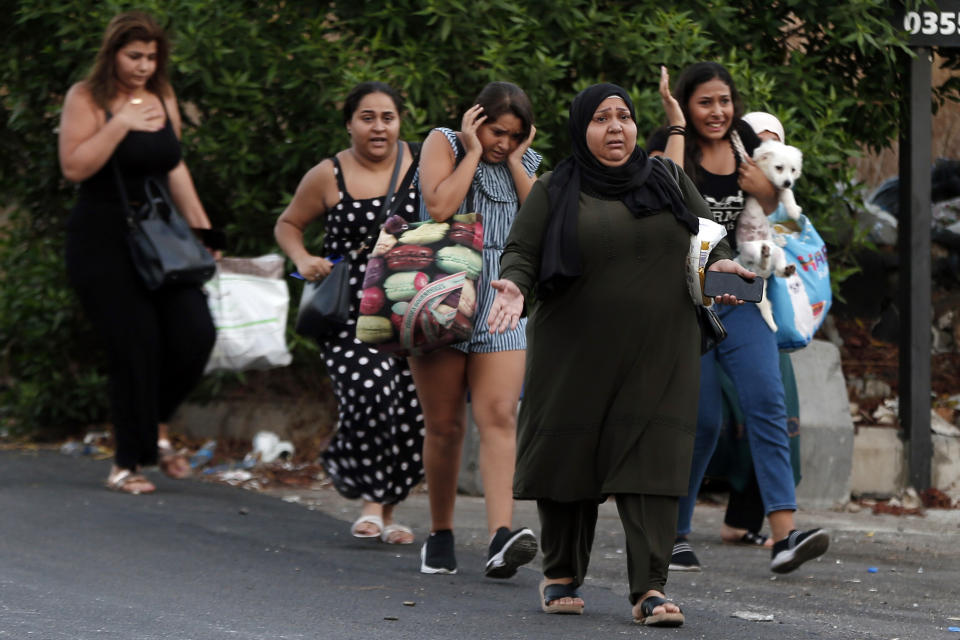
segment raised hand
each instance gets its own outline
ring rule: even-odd
[[[480,125],[488,118],[483,112],[483,107],[477,104],[466,111],[463,116],[461,124],[462,141],[467,155],[473,151],[479,151],[482,155],[482,147],[477,134]]]
[[[491,282],[491,286],[497,291],[487,320],[490,333],[502,333],[516,328],[523,310],[524,298],[516,284],[506,279],[499,279]]]
[[[661,71],[659,87],[663,108],[669,125],[685,126],[685,118],[680,105],[671,92],[669,82],[669,73],[666,67],[661,65]]]

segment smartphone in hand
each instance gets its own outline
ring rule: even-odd
[[[712,298],[726,294],[730,294],[741,300],[752,302],[761,302],[763,294],[763,280],[758,277],[748,279],[734,273],[714,271],[706,271],[704,282],[703,295]]]

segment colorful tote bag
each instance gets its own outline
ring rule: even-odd
[[[807,345],[824,321],[832,302],[832,298],[826,245],[807,217],[801,214],[798,220],[791,220],[781,205],[768,219],[774,228],[773,240],[784,249],[788,263],[796,266],[796,273],[786,278],[774,277],[768,279],[766,293],[771,303],[774,319],[778,327],[776,335],[779,348],[784,351],[797,350]]]
[[[476,311],[476,281],[482,270],[483,231],[481,216],[477,213],[456,214],[447,222],[428,221],[411,223],[396,215],[387,218],[367,262],[356,332],[357,339],[380,350],[402,356],[423,354],[441,347],[468,339],[473,332],[473,317]]]

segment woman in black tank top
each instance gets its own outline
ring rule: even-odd
[[[797,531],[794,513],[797,507],[791,462],[785,393],[780,371],[780,358],[775,337],[754,303],[721,309],[718,314],[727,330],[728,337],[701,357],[698,422],[687,495],[680,500],[676,539],[669,569],[676,571],[700,571],[700,562],[687,540],[697,493],[708,463],[716,447],[722,421],[722,398],[718,370],[726,374],[737,390],[744,416],[743,423],[772,539],[770,570],[784,574],[823,554],[829,546],[829,533],[819,528]],[[755,196],[768,216],[777,208],[777,194],[772,184],[750,158],[737,158],[731,138],[731,131],[737,131],[749,155],[760,141],[750,126],[741,119],[743,108],[730,72],[717,62],[698,62],[683,70],[671,95],[666,68],[661,71],[661,95],[669,126],[651,136],[647,148],[670,157],[689,173],[720,224],[726,224],[732,247],[736,249],[734,231],[747,194]]]
[[[59,158],[64,177],[80,184],[79,197],[67,222],[66,258],[68,274],[85,311],[104,342],[109,362],[111,411],[116,445],[115,461],[107,481],[107,487],[133,494],[154,492],[156,486],[139,471],[158,462],[159,448],[161,469],[172,477],[184,477],[191,471],[184,458],[173,453],[165,434],[165,423],[200,378],[216,334],[201,287],[166,287],[149,292],[138,276],[127,250],[125,213],[113,171],[116,162],[130,202],[142,201],[144,178],[152,175],[166,185],[179,211],[193,228],[211,227],[181,154],[179,140],[181,124],[177,101],[165,75],[169,51],[167,36],[151,17],[138,11],[116,15],[110,22],[90,76],[70,88],[64,101],[59,134]]]

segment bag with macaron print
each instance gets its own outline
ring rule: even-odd
[[[476,282],[482,268],[483,228],[480,213],[458,213],[445,222],[426,221],[410,223],[398,215],[387,218],[367,261],[356,331],[357,339],[379,350],[401,356],[420,355],[469,338],[473,330],[473,317],[476,311]]]

